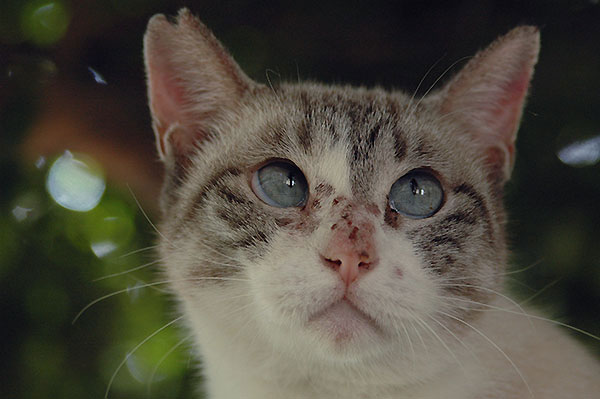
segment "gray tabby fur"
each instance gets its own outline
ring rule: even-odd
[[[539,35],[535,27],[518,27],[473,58],[445,87],[419,101],[398,91],[303,83],[266,87],[248,79],[205,26],[184,9],[172,24],[159,14],[151,19],[144,41],[150,100],[158,148],[167,172],[162,198],[163,217],[160,226],[160,255],[168,278],[196,341],[209,399],[241,398],[595,398],[600,392],[600,365],[575,342],[531,309],[522,309],[502,293],[507,261],[502,190],[514,162],[514,141],[527,88],[538,54]],[[340,278],[319,259],[336,223],[344,217],[371,221],[380,264],[345,290]],[[305,173],[311,195],[303,208],[274,208],[257,199],[249,183],[252,173],[269,159],[289,159]],[[430,218],[414,220],[391,211],[387,196],[393,182],[414,168],[427,168],[438,177],[445,191],[443,207]],[[314,326],[314,319],[346,295],[358,310],[358,327],[340,338]],[[505,87],[522,74],[515,98]]]

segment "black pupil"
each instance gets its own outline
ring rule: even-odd
[[[291,188],[296,185],[295,177],[294,176],[292,172],[290,172],[287,177],[286,184],[287,186]]]
[[[413,195],[423,195],[424,193],[425,192],[421,189],[420,189],[416,179],[414,179],[414,178],[410,180],[410,185]]]

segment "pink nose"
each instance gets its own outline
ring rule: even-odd
[[[373,225],[369,222],[354,223],[350,220],[344,219],[330,227],[334,232],[322,256],[324,264],[338,272],[343,282],[348,286],[356,280],[360,274],[370,270],[375,266],[377,260],[373,237],[374,230]]]

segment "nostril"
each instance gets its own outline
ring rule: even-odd
[[[338,259],[333,259],[322,257],[324,263],[328,266],[332,268],[337,270],[338,269],[341,267],[342,261]]]
[[[369,270],[370,269],[372,264],[369,262],[364,262],[360,261],[358,265],[359,269],[361,268],[367,270]]]
[[[372,264],[369,254],[365,252],[361,252],[363,253],[360,253],[359,258],[358,268],[361,269],[369,270]]]

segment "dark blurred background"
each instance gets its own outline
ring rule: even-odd
[[[110,398],[192,398],[196,378],[187,335],[174,325],[159,330],[177,316],[152,262],[153,228],[140,209],[144,209],[152,221],[158,217],[156,199],[161,177],[146,105],[141,41],[148,18],[156,12],[173,14],[185,4],[212,29],[250,76],[260,81],[314,79],[329,82],[377,85],[414,91],[428,69],[435,65],[417,92],[422,95],[453,62],[474,52],[518,24],[535,24],[541,27],[542,50],[519,137],[516,170],[508,188],[509,230],[514,254],[509,282],[520,300],[549,310],[555,319],[600,336],[600,6],[597,0],[513,1],[312,1],[292,2],[125,0],[2,0],[0,7],[0,377],[0,398],[102,398],[114,372]],[[581,334],[573,334],[600,356],[600,343]],[[91,307],[72,323],[78,312],[97,298],[116,293]],[[136,267],[140,270],[98,280]],[[130,352],[148,337],[138,351]]]

